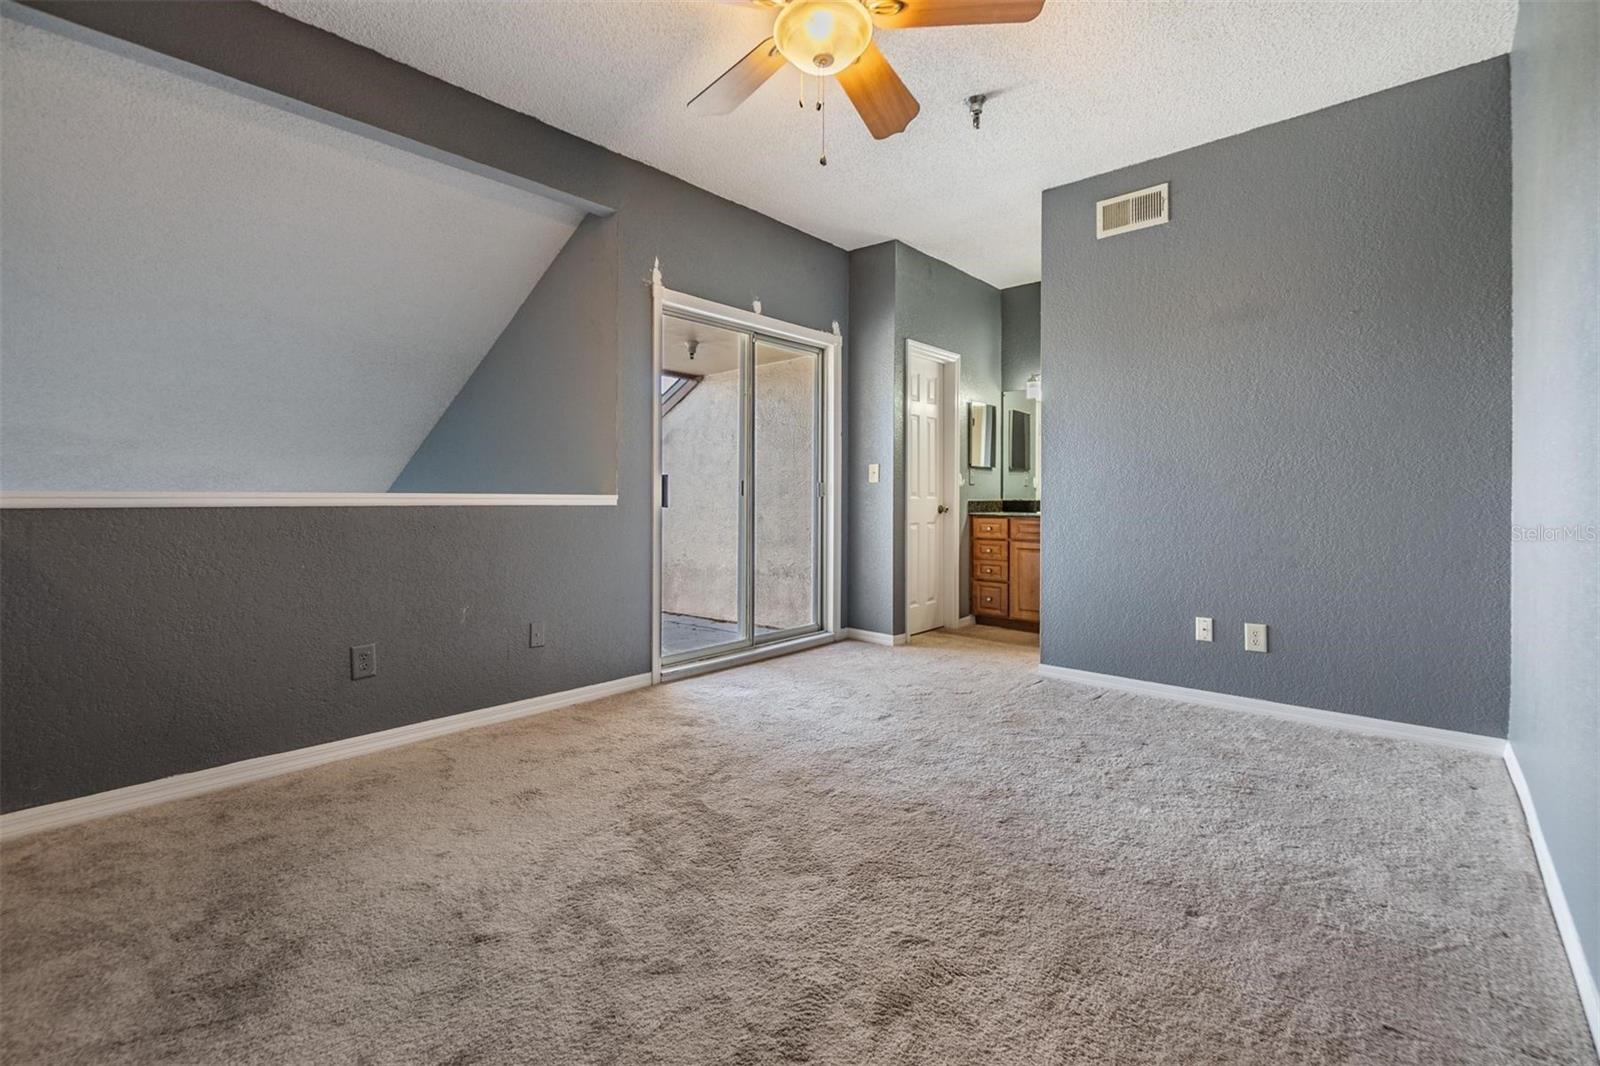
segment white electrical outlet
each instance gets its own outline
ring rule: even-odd
[[[1198,641],[1211,642],[1213,638],[1213,619],[1209,617],[1198,617],[1194,618],[1194,639]]]
[[[1264,653],[1268,651],[1268,625],[1260,623],[1245,623],[1245,650]]]

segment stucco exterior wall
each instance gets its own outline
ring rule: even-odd
[[[709,375],[662,419],[662,469],[670,478],[669,506],[663,516],[662,559],[662,611],[730,622],[738,618],[740,394],[738,370]],[[767,362],[758,354],[756,401],[756,625],[782,630],[806,625],[812,620],[815,556],[812,465],[815,451],[815,361],[806,357]]]

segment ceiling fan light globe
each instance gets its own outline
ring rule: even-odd
[[[773,35],[778,50],[788,62],[805,73],[822,76],[837,74],[858,59],[871,43],[873,28],[871,15],[860,0],[791,0],[780,11],[775,21]]]

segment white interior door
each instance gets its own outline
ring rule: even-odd
[[[941,420],[941,363],[908,351],[906,359],[906,545],[907,633],[912,634],[943,626],[942,581],[944,491],[944,454]]]

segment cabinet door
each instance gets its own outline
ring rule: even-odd
[[[1038,621],[1040,613],[1040,545],[1036,542],[1013,541],[1010,545],[1010,577],[1009,616],[1013,620]]]

